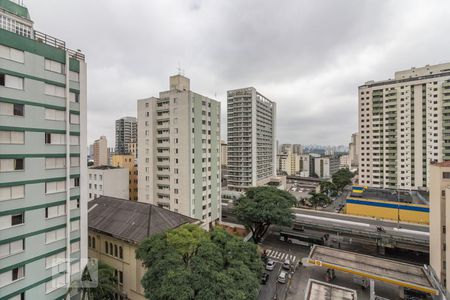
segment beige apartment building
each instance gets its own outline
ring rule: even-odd
[[[228,165],[227,152],[228,147],[226,142],[222,140],[221,143],[221,166],[227,167],[226,166]]]
[[[159,98],[154,97],[138,100],[138,164],[139,176],[138,181],[139,201],[154,204],[202,221],[206,227],[210,226],[219,219],[220,185],[220,102],[198,94],[190,90],[190,80],[182,75],[170,76],[170,89],[159,93]]]
[[[245,88],[227,91],[227,96],[228,158],[228,189],[238,191],[244,191],[249,188],[255,186],[263,185],[270,181],[270,179],[276,176],[276,139],[275,135],[276,131],[276,104],[261,94],[253,87]]]
[[[360,140],[360,133],[353,133],[351,137],[351,141],[349,144],[349,155],[350,165],[350,169],[357,169],[358,167],[359,160]]]
[[[430,187],[430,163],[437,162],[450,159],[450,63],[446,63],[396,72],[393,79],[375,82],[370,81],[359,87],[359,132],[361,136],[359,163],[359,179],[361,184],[373,187],[386,188],[417,189]]]
[[[94,141],[93,148],[93,152],[94,166],[99,166],[108,165],[109,163],[109,150],[107,146],[107,140],[105,136],[101,136],[100,138]]]
[[[429,189],[430,193],[430,226],[430,264],[443,285],[444,285],[448,291],[450,288],[450,282],[446,277],[446,270],[449,270],[450,266],[450,247],[445,245],[450,245],[450,235],[446,229],[446,228],[450,228],[450,204],[450,161],[440,162],[430,166],[430,185]]]
[[[151,204],[110,197],[102,196],[89,202],[89,218],[88,254],[90,258],[95,258],[114,268],[118,281],[120,293],[118,299],[146,300],[141,280],[146,271],[141,261],[136,259],[135,252],[140,242],[146,238],[180,226],[187,223],[194,223],[198,221],[188,217],[159,207]]]
[[[297,175],[300,171],[300,155],[296,153],[294,153],[293,148],[294,147],[288,147],[284,150],[287,152],[279,155],[278,154],[279,166],[279,170],[284,173],[288,175]]]

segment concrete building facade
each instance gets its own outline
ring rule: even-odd
[[[93,154],[94,166],[108,165],[109,163],[109,150],[107,146],[107,140],[105,136],[101,136],[100,138],[94,141],[93,148]]]
[[[446,63],[396,72],[394,79],[376,82],[370,81],[359,87],[359,130],[361,138],[359,161],[359,179],[361,184],[373,187],[411,189],[427,188],[430,184],[429,164],[433,162],[438,162],[450,159],[450,109],[450,63]]]
[[[450,267],[450,246],[450,236],[449,231],[445,228],[450,228],[450,198],[450,160],[440,163],[430,165],[430,186],[429,190],[430,194],[430,226],[430,264],[441,282],[446,288],[448,291],[450,288],[450,280],[447,279],[446,274]]]
[[[129,198],[129,172],[128,168],[113,167],[113,166],[104,165],[102,166],[97,166],[88,168],[88,197],[89,201],[94,199],[103,195],[108,196],[120,197],[121,199],[125,199]]]
[[[314,171],[316,175],[320,178],[331,178],[333,174],[337,172],[339,169],[340,163],[340,159],[337,157],[318,157],[314,158]]]
[[[190,80],[182,75],[170,76],[170,90],[161,92],[158,98],[154,97],[138,100],[138,137],[139,201],[154,204],[202,221],[206,227],[219,219],[220,185],[220,102],[198,94],[190,90]]]
[[[137,119],[134,117],[124,117],[115,121],[115,127],[116,125],[115,132],[115,154],[128,154],[132,153],[131,144],[137,142]]]
[[[227,91],[227,107],[228,113],[227,117],[228,137],[228,189],[238,191],[244,191],[250,187],[254,186],[263,185],[276,175],[276,104],[262,95],[254,87],[239,89]]]
[[[297,175],[300,171],[300,155],[296,153],[293,152],[293,147],[287,147],[286,150],[287,152],[283,154],[278,155],[279,163],[279,169],[284,175],[284,173],[290,176],[291,175]]]
[[[309,154],[303,154],[299,156],[299,160],[300,174],[301,177],[310,177],[312,168],[311,167],[311,163],[313,160]]]
[[[84,55],[66,48],[65,42],[35,30],[27,8],[8,0],[2,0],[0,4],[0,299],[57,299],[64,296],[68,283],[80,276],[87,257],[87,203],[86,78],[86,65]]]
[[[221,166],[227,167],[226,166],[228,165],[228,161],[227,156],[228,147],[226,142],[222,140],[221,143]]]
[[[360,140],[360,134],[358,133],[354,133],[351,137],[351,141],[349,144],[349,155],[350,165],[350,169],[356,169],[358,168],[359,160]]]
[[[129,194],[128,199],[134,201],[138,201],[138,168],[133,155],[131,154],[114,154],[111,158],[111,165],[115,167],[125,168],[128,169],[129,183]]]

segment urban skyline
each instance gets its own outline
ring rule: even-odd
[[[222,101],[222,128],[226,128],[226,90],[241,86],[254,86],[270,99],[276,99],[279,108],[278,113],[285,117],[278,120],[278,138],[281,142],[317,144],[347,144],[350,135],[358,130],[357,120],[349,117],[357,113],[357,92],[354,87],[367,81],[389,78],[394,70],[401,70],[448,61],[449,40],[439,38],[450,30],[450,25],[444,22],[450,3],[443,1],[392,1],[374,2],[346,1],[341,3],[326,1],[307,6],[301,2],[280,6],[278,2],[259,3],[254,1],[233,5],[226,1],[203,2],[199,1],[183,1],[180,5],[173,1],[156,2],[138,1],[132,3],[109,1],[84,2],[50,1],[23,1],[32,11],[40,30],[55,36],[68,36],[68,43],[76,45],[89,57],[89,101],[88,113],[89,143],[104,134],[108,140],[114,142],[114,133],[111,122],[124,116],[135,116],[136,108],[135,99],[140,99],[166,88],[165,78],[176,73],[179,66],[193,82],[192,90],[201,90],[205,96]],[[232,25],[227,21],[241,11],[246,11],[250,16]],[[372,11],[390,16],[387,20],[374,19]],[[261,21],[274,10],[278,12],[271,17],[270,26]],[[56,14],[48,17],[48,10],[72,12],[69,14]],[[139,25],[118,21],[140,19]],[[160,16],[170,13],[172,22]],[[238,42],[245,36],[248,42],[244,44]],[[231,40],[225,47],[223,38]],[[182,37],[179,41],[168,36]],[[152,25],[158,19],[158,28]],[[226,129],[222,133],[222,140],[226,135]],[[110,86],[104,87],[103,82],[108,82]],[[317,21],[327,19],[327,24]],[[138,42],[140,47],[130,47]],[[403,54],[404,49],[408,49],[408,55]],[[291,39],[298,36],[298,42]]]

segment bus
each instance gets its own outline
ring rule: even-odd
[[[324,243],[323,237],[316,236],[312,236],[307,234],[294,232],[280,231],[280,240],[289,243],[301,245],[306,246],[321,245],[325,244]]]

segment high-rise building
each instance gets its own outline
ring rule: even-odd
[[[66,292],[67,284],[80,275],[87,257],[87,201],[86,80],[86,65],[83,54],[66,48],[65,42],[35,30],[27,8],[8,0],[1,0],[0,5],[0,229],[0,299],[62,299]]]
[[[303,177],[310,177],[311,175],[311,170],[313,170],[312,166],[311,168],[312,162],[313,161],[314,161],[309,154],[301,154],[299,158],[300,176]]]
[[[228,150],[227,144],[226,142],[222,140],[221,143],[221,166],[222,166],[226,167],[228,163],[227,156],[227,148]]]
[[[429,166],[431,162],[438,162],[450,159],[450,129],[450,121],[447,116],[450,112],[450,63],[446,63],[396,72],[394,79],[376,82],[370,81],[359,87],[359,130],[361,138],[359,161],[359,179],[361,184],[375,187],[388,188],[417,189],[430,186]]]
[[[297,175],[300,171],[300,155],[296,153],[293,152],[293,147],[290,147],[286,148],[287,152],[282,154],[278,154],[279,164],[279,170],[283,173],[281,174],[293,175]]]
[[[219,219],[220,182],[220,102],[198,94],[190,90],[190,80],[182,75],[170,76],[170,90],[159,93],[159,98],[154,97],[138,100],[138,137],[139,201],[151,203],[202,221],[206,226]]]
[[[102,166],[88,167],[88,197],[89,201],[101,196],[112,196],[117,197],[123,199],[129,198],[129,172],[128,168],[117,167],[113,166],[103,165]]]
[[[350,169],[353,169],[358,168],[359,157],[360,143],[360,134],[358,133],[354,133],[351,138],[351,142],[349,144],[349,155],[350,165]]]
[[[276,104],[265,97],[254,88],[252,87],[227,91],[227,105],[228,115],[227,119],[228,133],[228,189],[238,191],[244,191],[250,187],[255,186],[262,185],[268,182],[272,177],[276,176]]]
[[[134,117],[124,117],[115,121],[116,126],[115,133],[116,137],[115,142],[115,154],[128,154],[132,153],[131,144],[137,142],[137,119]]]
[[[314,158],[314,171],[316,175],[320,178],[331,178],[333,174],[337,172],[339,170],[340,164],[340,159],[337,157],[326,156],[328,157],[318,157]]]
[[[450,280],[447,280],[446,275],[446,270],[450,270],[450,247],[445,245],[450,245],[450,231],[445,228],[450,228],[450,205],[447,204],[450,203],[450,161],[446,161],[430,165],[430,185],[429,189],[430,193],[430,215],[429,217],[430,223],[429,227],[430,231],[430,264],[443,285],[449,290],[450,288]]]
[[[109,150],[107,146],[107,140],[105,136],[101,136],[100,138],[94,141],[93,148],[93,152],[94,166],[99,166],[108,165],[109,157]]]
[[[300,155],[304,154],[303,153],[303,146],[300,144],[294,144],[293,143],[292,148],[293,153]]]

